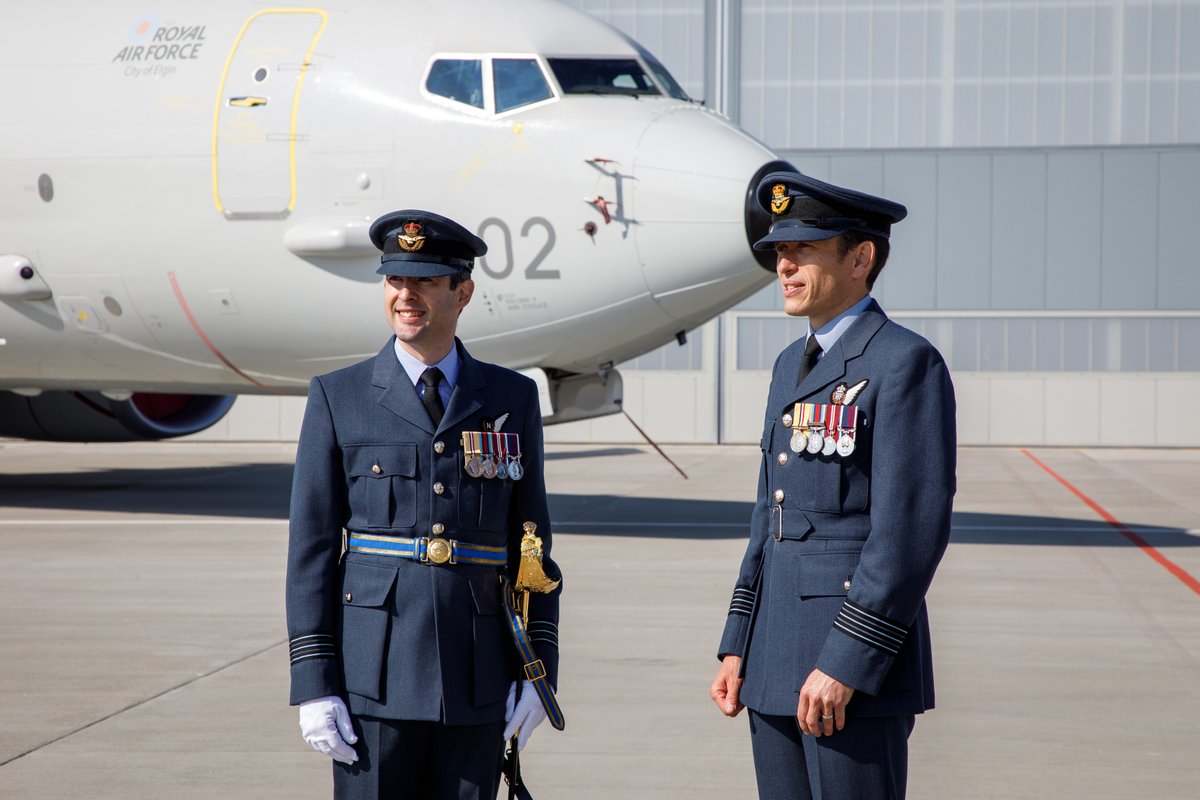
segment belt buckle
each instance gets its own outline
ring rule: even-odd
[[[435,537],[425,539],[425,560],[431,563],[440,565],[454,562],[452,541],[443,538]]]
[[[773,517],[778,511],[779,523],[775,533],[769,533],[776,542],[781,542],[782,540],[783,525],[782,520],[782,506],[777,504],[771,507],[771,513]]]
[[[527,679],[532,682],[546,677],[547,673],[543,663],[541,659],[536,659],[535,661],[525,664],[523,668]]]

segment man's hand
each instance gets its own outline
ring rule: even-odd
[[[546,719],[545,710],[531,681],[525,680],[522,684],[520,700],[515,700],[516,682],[511,683],[506,703],[505,720],[507,724],[502,736],[505,742],[516,733],[518,750],[522,750],[534,729]]]
[[[743,681],[739,676],[742,660],[740,656],[728,655],[723,659],[716,677],[710,688],[710,696],[723,714],[729,717],[736,717],[744,707],[739,700],[739,696]]]
[[[814,669],[807,679],[800,692],[797,714],[797,719],[802,732],[816,737],[833,734],[835,729],[839,731],[845,727],[845,709],[855,690],[819,670]]]
[[[316,750],[342,763],[351,764],[357,761],[358,755],[351,746],[358,740],[353,728],[347,707],[339,696],[327,696],[301,703],[299,709],[299,720],[303,738]]]

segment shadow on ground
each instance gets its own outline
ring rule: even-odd
[[[293,465],[268,463],[200,467],[101,469],[87,472],[0,475],[0,507],[79,511],[273,519],[287,519]],[[704,540],[746,537],[751,503],[649,496],[550,494],[550,505],[560,533]],[[1116,528],[1098,519],[956,512],[951,541],[964,544],[1031,545],[1134,546]],[[1126,527],[1157,547],[1200,547],[1200,538],[1180,528],[1140,525],[1134,520],[1122,520]]]

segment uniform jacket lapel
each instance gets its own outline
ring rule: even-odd
[[[861,356],[870,340],[888,319],[879,304],[873,300],[805,378],[797,385],[797,393],[802,397],[808,397],[845,376],[848,362]]]
[[[438,430],[451,428],[482,407],[486,383],[482,369],[456,338],[455,345],[458,349],[460,363],[458,379],[446,410]]]
[[[376,357],[372,377],[372,383],[383,390],[378,401],[382,406],[411,424],[431,434],[434,433],[433,423],[407,375],[394,353],[394,336]]]

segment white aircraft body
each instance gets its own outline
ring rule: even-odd
[[[159,438],[195,432],[219,420],[239,393],[304,394],[309,378],[376,353],[387,337],[377,253],[366,236],[371,219],[396,208],[424,208],[453,217],[486,239],[490,252],[475,266],[476,294],[458,329],[474,356],[528,371],[542,383],[548,423],[616,411],[621,381],[611,366],[669,342],[764,286],[772,272],[748,246],[767,224],[747,196],[759,176],[781,164],[766,147],[684,94],[652,54],[596,19],[546,0],[426,3],[337,0],[321,6],[285,7],[221,0],[157,5],[157,15],[145,15],[146,4],[123,2],[29,6],[0,36],[0,435],[77,440]]]

